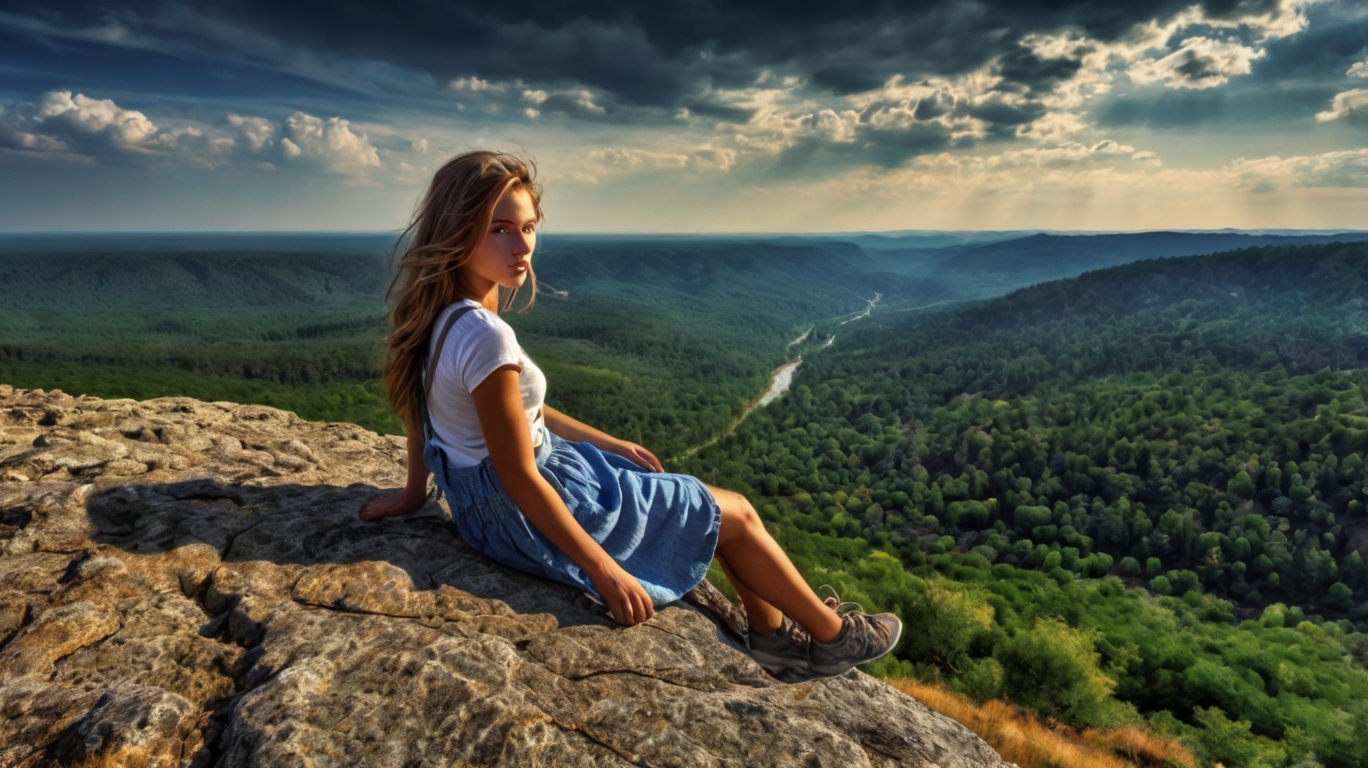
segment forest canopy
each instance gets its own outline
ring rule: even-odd
[[[904,643],[870,671],[945,683],[978,702],[1001,696],[1056,722],[1078,727],[1138,725],[1180,739],[1205,766],[1368,766],[1358,735],[1368,732],[1368,501],[1364,464],[1368,449],[1368,244],[1260,248],[1122,264],[972,302],[963,284],[882,271],[898,253],[868,261],[849,243],[571,239],[537,258],[542,291],[533,312],[506,316],[549,378],[549,401],[567,412],[671,458],[666,466],[745,493],[814,587],[827,583],[868,610],[893,610],[907,622]],[[277,405],[311,418],[355,421],[382,431],[398,431],[377,384],[386,267],[378,253],[203,252],[0,256],[0,381],[111,397],[179,394]],[[776,366],[802,355],[788,395],[735,423]],[[994,286],[1021,279],[999,271]]]
[[[1309,756],[1325,765],[1368,765],[1355,734],[1368,733],[1368,583],[1364,456],[1367,449],[1368,245],[1252,249],[1203,257],[1149,260],[1030,287],[953,313],[894,321],[885,313],[802,366],[789,396],[743,422],[735,434],[678,467],[750,495],[810,575],[879,608],[897,610],[912,628],[894,663],[905,675],[945,679],[979,700],[1002,695],[1042,715],[1084,727],[1138,722],[1185,739],[1200,758],[1229,765],[1289,765]]]

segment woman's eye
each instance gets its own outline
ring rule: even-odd
[[[499,226],[494,228],[493,232],[496,234],[504,234],[508,232],[508,228],[503,226]]]

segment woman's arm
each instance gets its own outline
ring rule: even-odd
[[[472,392],[482,433],[499,479],[513,501],[534,526],[584,571],[619,623],[630,625],[649,619],[654,613],[651,599],[635,578],[622,569],[576,521],[561,498],[540,473],[535,462],[529,427],[521,398],[517,367],[506,365],[489,374]]]
[[[430,472],[423,459],[425,440],[421,425],[416,422],[416,414],[411,414],[406,421],[407,473],[406,483],[404,489],[396,493],[374,499],[365,505],[360,514],[361,520],[372,521],[388,517],[408,514],[422,507],[428,498],[427,482]]]
[[[648,469],[656,471],[663,471],[661,463],[650,451],[640,445],[619,439],[585,424],[549,406],[543,405],[543,415],[547,428],[556,435],[568,440],[589,443],[605,452],[616,453]]]

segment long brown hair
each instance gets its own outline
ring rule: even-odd
[[[505,193],[522,188],[529,193],[539,222],[543,219],[540,188],[533,180],[531,165],[511,155],[489,151],[473,151],[453,157],[436,172],[429,188],[394,249],[393,276],[385,298],[390,307],[391,331],[387,338],[383,382],[391,409],[407,424],[410,415],[416,412],[422,392],[422,367],[434,321],[444,308],[464,297],[468,291],[461,269],[488,233],[496,205]],[[508,309],[519,291],[499,290],[504,296],[500,302],[500,311]],[[530,296],[524,311],[532,306],[536,292],[535,275],[529,265]]]

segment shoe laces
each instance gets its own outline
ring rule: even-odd
[[[824,591],[830,594],[822,598],[823,603],[830,608],[838,615],[843,616],[849,614],[863,613],[863,607],[858,603],[847,601],[841,601],[836,591],[830,585],[824,584],[818,588],[817,592],[820,597]]]

